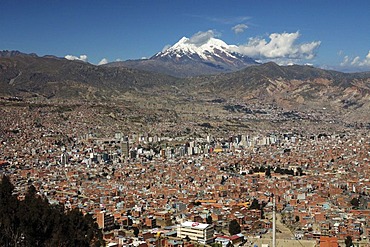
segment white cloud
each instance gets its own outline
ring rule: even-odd
[[[108,63],[108,60],[105,58],[104,58],[97,64],[99,65],[103,65]]]
[[[198,32],[191,37],[188,41],[188,43],[196,45],[196,46],[200,46],[206,43],[212,38],[216,36],[214,31],[210,30],[209,30],[205,32]]]
[[[361,59],[361,57],[359,56],[354,57],[353,59],[348,56],[344,56],[343,60],[340,64],[340,66],[345,67],[349,67],[347,66],[354,67],[360,67],[358,68],[370,67],[370,50],[365,57],[366,58]]]
[[[242,33],[249,27],[245,24],[238,24],[233,27],[232,28],[232,29],[235,33],[236,34]]]
[[[366,66],[370,66],[370,51],[369,51],[363,62],[364,65]]]
[[[67,55],[64,57],[68,60],[79,60],[85,62],[89,61],[88,60],[88,59],[87,55],[80,55],[79,57],[71,55]]]
[[[168,44],[166,45],[162,48],[162,52],[164,52],[169,48],[172,46]]]
[[[238,46],[234,46],[233,50],[240,53],[251,57],[255,59],[261,60],[288,59],[298,60],[305,59],[309,60],[315,57],[317,48],[321,45],[321,41],[315,41],[308,43],[296,44],[297,39],[300,37],[300,33],[298,31],[294,33],[273,33],[269,35],[269,41],[263,38],[257,37],[249,39],[248,43]]]
[[[356,56],[351,63],[351,65],[355,65],[353,66],[357,65],[360,65],[361,61],[360,63],[360,57],[358,56]]]
[[[349,64],[350,60],[348,56],[345,56],[343,60],[340,65],[343,66],[347,66]]]
[[[272,59],[265,59],[257,60],[259,59],[255,60],[260,63],[265,63],[273,61],[275,63],[281,66],[287,66],[291,65],[300,64],[300,62],[296,60],[298,59],[281,58],[276,58]]]

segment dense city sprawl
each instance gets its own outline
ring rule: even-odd
[[[80,111],[64,109],[65,106],[8,106],[1,108],[0,173],[9,176],[18,198],[22,199],[30,185],[34,186],[40,195],[48,199],[49,203],[63,205],[65,210],[78,209],[85,214],[91,214],[103,231],[105,240],[112,246],[190,246],[200,244],[209,244],[226,246],[230,243],[249,246],[271,236],[273,199],[275,198],[279,221],[277,237],[284,241],[296,241],[285,245],[299,242],[302,246],[312,246],[328,241],[336,241],[342,244],[349,237],[361,246],[368,246],[370,233],[370,138],[366,128],[344,127],[339,131],[317,131],[308,129],[300,131],[251,132],[245,131],[224,136],[208,127],[208,133],[195,133],[186,123],[177,123],[177,132],[173,126],[166,132],[165,125],[157,124],[149,131],[140,132],[140,125],[130,132],[129,123],[123,123],[125,132],[117,124],[100,126],[100,118],[96,117],[95,108],[84,109],[80,106]],[[192,227],[208,233],[201,239],[193,239],[180,232]],[[231,221],[236,221],[241,230],[233,233],[229,226]]]

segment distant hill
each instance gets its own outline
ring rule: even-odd
[[[38,56],[34,53],[29,54],[23,53],[19,51],[15,51],[3,50],[4,51],[0,51],[0,58],[3,57],[7,57],[24,56],[29,56],[36,57]]]
[[[162,74],[121,67],[98,66],[80,61],[74,61],[50,56],[42,57],[15,52],[8,52],[0,58],[0,96],[35,97],[86,100],[123,99],[129,92],[132,98],[143,97],[145,101],[149,101],[156,96],[156,100],[164,100],[171,98],[171,105],[181,104],[179,99],[205,101],[215,99],[221,99],[225,102],[231,101],[246,104],[268,104],[286,109],[314,110],[319,112],[324,110],[335,112],[340,117],[345,116],[352,121],[361,121],[370,118],[370,72],[356,73],[345,73],[320,69],[310,66],[280,66],[274,63],[270,63],[249,66],[236,72],[186,78],[181,79]]]
[[[232,47],[228,45],[220,39],[212,38],[201,44],[193,44],[189,38],[184,37],[177,42],[177,43],[165,50],[156,54],[149,59],[123,61],[110,63],[103,66],[114,67],[126,67],[149,71],[162,73],[178,77],[185,77],[203,75],[216,74],[236,71],[244,68],[248,66],[258,64],[258,63],[249,57],[232,51]]]
[[[189,79],[192,87],[188,90],[204,97],[212,97],[237,99],[242,102],[259,103],[263,103],[275,105],[288,109],[311,109],[320,110],[324,109],[351,114],[359,119],[368,118],[370,107],[370,72],[360,73],[345,73],[320,69],[310,66],[292,65],[294,66],[280,66],[271,62],[265,64],[249,67],[243,70],[232,73],[209,76],[198,77]]]
[[[134,70],[127,68],[110,68],[97,66],[77,60],[72,61],[62,58],[52,57],[54,56],[39,57],[36,55],[30,55],[19,52],[7,52],[1,52],[0,63],[0,95],[30,95],[34,94],[50,98],[54,97],[69,98],[75,97],[88,98],[98,98],[102,96],[109,96],[113,94],[120,94],[132,90],[136,90],[146,88],[159,88],[166,83],[172,83],[177,80],[169,76]]]

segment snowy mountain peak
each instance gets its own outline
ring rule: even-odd
[[[221,40],[213,37],[207,38],[193,38],[182,37],[177,43],[163,51],[158,53],[151,58],[151,60],[157,60],[165,62],[169,62],[180,65],[193,63],[195,64],[202,64],[208,67],[211,67],[220,71],[235,71],[258,63],[251,58],[231,51],[234,46],[228,44]]]
[[[232,58],[235,58],[235,54],[231,51],[230,46],[223,41],[219,39],[214,38],[210,38],[207,40],[193,40],[186,37],[182,37],[179,41],[169,48],[162,52],[156,54],[153,58],[158,58],[173,57],[180,58],[185,56],[191,59],[201,59],[207,61],[213,61],[215,56],[218,57],[224,56]]]
[[[183,37],[176,43],[170,47],[156,54],[149,59],[135,60],[123,62],[125,66],[133,68],[157,72],[164,73],[179,77],[193,76],[211,74],[230,72],[236,71],[258,63],[249,57],[234,52],[233,49],[235,46],[230,45],[219,39],[214,38],[210,32],[209,35],[195,35],[191,38]]]

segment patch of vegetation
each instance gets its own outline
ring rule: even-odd
[[[199,126],[206,128],[213,128],[213,126],[209,123],[208,122],[206,123],[199,124]]]
[[[31,185],[26,194],[24,200],[20,200],[13,194],[14,188],[8,177],[3,175],[0,185],[0,246],[72,246],[105,246],[102,233],[97,224],[93,219],[91,215],[84,215],[77,209],[73,209],[69,211],[65,212],[63,206],[50,205],[46,199],[37,194],[35,187]]]

